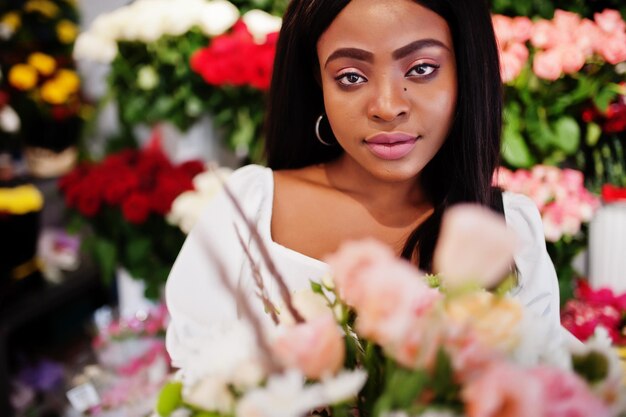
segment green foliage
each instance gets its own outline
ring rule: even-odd
[[[181,382],[168,382],[161,390],[157,400],[156,411],[160,417],[169,417],[175,409],[182,405],[182,390],[183,386]]]
[[[123,266],[133,278],[141,280],[145,286],[145,297],[156,300],[160,298],[162,288],[167,279],[169,272],[184,241],[185,235],[180,229],[167,223],[162,217],[152,214],[145,223],[138,225],[131,224],[124,219],[120,211],[109,207],[103,207],[96,219],[89,219],[76,214],[73,226],[74,230],[86,229],[90,231],[85,240],[85,248],[93,257],[100,270],[101,276],[105,283],[111,284],[115,276],[117,267]]]

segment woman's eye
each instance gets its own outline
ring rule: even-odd
[[[431,74],[436,71],[439,67],[438,65],[432,64],[423,63],[413,66],[405,76],[413,76],[422,77],[427,76]]]
[[[344,73],[336,78],[340,85],[346,86],[350,86],[363,83],[363,82],[367,81],[364,77],[356,73]]]

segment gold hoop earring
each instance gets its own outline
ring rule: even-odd
[[[325,141],[321,138],[320,131],[319,132],[321,122],[323,118],[323,114],[321,114],[317,119],[316,123],[315,124],[315,133],[318,140],[320,142],[324,145],[327,146],[331,146],[333,145]]]

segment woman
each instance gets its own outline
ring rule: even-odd
[[[515,259],[520,283],[512,292],[531,308],[558,327],[558,288],[554,269],[546,252],[540,216],[532,201],[522,196],[497,193],[490,184],[498,162],[502,106],[498,54],[488,9],[482,0],[292,0],[284,19],[278,42],[267,123],[267,155],[269,168],[250,166],[239,169],[228,182],[249,217],[258,225],[259,232],[292,291],[309,287],[309,280],[318,280],[329,270],[322,259],[346,240],[372,236],[388,244],[399,254],[429,272],[442,214],[451,204],[473,201],[504,213],[507,222],[519,235],[523,245]],[[167,282],[167,301],[173,318],[168,334],[168,347],[175,366],[185,368],[186,350],[194,338],[218,337],[220,331],[238,317],[237,305],[218,283],[216,267],[207,256],[202,241],[209,239],[233,283],[252,297],[257,292],[249,265],[235,230],[242,232],[255,259],[259,259],[256,245],[251,243],[245,227],[224,194],[214,200],[188,238]],[[271,300],[280,300],[271,279],[264,280]],[[264,311],[261,301],[255,299],[259,312]]]

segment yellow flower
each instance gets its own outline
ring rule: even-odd
[[[447,315],[452,322],[462,326],[467,326],[473,330],[479,339],[486,345],[505,352],[510,352],[516,347],[519,341],[519,330],[523,312],[520,304],[514,300],[496,296],[486,291],[476,291],[452,298],[446,307]]]
[[[68,94],[72,94],[78,91],[80,84],[80,79],[74,70],[62,69],[57,72],[55,80],[65,88],[68,92]]]
[[[56,67],[56,62],[54,58],[46,54],[38,52],[35,52],[30,55],[27,60],[28,64],[37,69],[38,72],[45,76],[49,76],[55,71]]]
[[[57,79],[53,79],[45,82],[41,88],[41,96],[43,100],[53,105],[57,105],[65,103],[69,97],[70,93],[64,84],[60,83]]]
[[[11,68],[8,75],[9,83],[14,87],[21,90],[28,90],[32,88],[37,84],[38,78],[37,72],[35,68],[29,65],[25,64],[17,64]]]
[[[24,6],[24,10],[27,12],[37,12],[48,18],[54,18],[59,12],[58,6],[54,3],[48,0],[29,0]]]
[[[56,29],[57,36],[61,42],[65,44],[69,44],[73,42],[76,38],[78,33],[78,29],[76,25],[72,22],[66,19],[63,19],[57,24]]]
[[[7,27],[13,32],[15,32],[21,25],[21,19],[20,15],[16,12],[7,12],[0,20],[0,25],[6,26]]]
[[[34,186],[32,184],[9,188],[0,188],[0,212],[6,212],[19,215],[41,210],[43,206],[43,197],[40,191]]]

